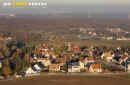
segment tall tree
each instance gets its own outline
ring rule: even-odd
[[[54,50],[55,54],[59,54],[59,52],[58,47],[55,47]]]
[[[11,52],[8,48],[4,50],[4,56],[9,57]]]
[[[16,73],[20,72],[23,68],[25,63],[24,62],[20,57],[21,56],[16,56],[14,61],[13,61],[15,68],[15,73]]]

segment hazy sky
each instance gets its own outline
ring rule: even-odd
[[[90,5],[94,4],[92,5],[97,4],[120,4],[121,5],[130,4],[130,0],[1,0],[3,1],[0,0],[0,3],[6,2],[10,2],[17,1],[18,2],[19,1],[32,2],[47,2],[49,4],[59,4],[57,5],[62,4],[86,4]]]
[[[19,2],[17,1],[22,2],[46,2],[48,5],[46,9],[39,9],[40,12],[40,10],[45,12],[46,11],[58,11],[73,12],[83,12],[81,13],[88,12],[105,12],[106,14],[106,12],[110,13],[108,12],[124,13],[130,13],[130,0],[2,0],[2,1],[0,0],[0,4],[1,8],[0,7],[0,12],[6,12],[4,11],[8,12],[12,10],[14,11],[14,9],[10,9],[10,10],[3,9],[2,4],[5,2],[16,2],[14,1]],[[25,9],[23,10],[18,10],[21,11],[25,11]],[[33,11],[38,11],[34,9]],[[16,10],[15,11],[16,13]]]

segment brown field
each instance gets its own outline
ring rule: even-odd
[[[1,80],[0,85],[130,85],[130,79],[120,78],[121,77],[105,76],[86,76],[80,75],[82,76],[74,75],[46,75],[44,76],[27,77],[14,80],[6,81],[2,81]]]

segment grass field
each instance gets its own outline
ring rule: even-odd
[[[115,45],[126,46],[130,46],[130,41],[126,40],[100,40],[96,41],[97,40],[93,41],[93,42],[105,44],[110,44]]]
[[[48,75],[50,76],[45,75],[47,76],[42,76],[28,77],[15,80],[3,82],[0,82],[0,85],[130,85],[130,80],[128,79],[115,77],[107,76],[86,76],[80,75],[82,76],[74,75]]]
[[[130,46],[130,41],[126,40],[87,40],[85,41],[79,41],[73,42],[74,44],[81,45],[95,46]]]
[[[109,47],[114,46],[130,46],[130,40],[88,40],[84,41],[72,41],[72,44],[74,44],[78,46],[86,45],[89,46],[111,46]],[[35,42],[25,43],[28,45],[32,44],[33,45],[44,44],[42,43],[47,44],[49,44],[47,43],[55,45],[59,44],[58,42],[49,42],[37,41],[33,41]],[[60,44],[66,44],[67,46],[68,44],[68,42],[62,42],[61,40]]]

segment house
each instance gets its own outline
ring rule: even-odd
[[[121,47],[118,47],[115,49],[120,50],[121,50]]]
[[[39,71],[44,68],[43,64],[40,62],[36,62],[38,63],[33,66],[35,67],[37,71]]]
[[[119,59],[119,64],[121,64],[127,60],[128,58],[128,56],[121,56]]]
[[[50,54],[54,54],[54,51],[52,50],[48,50],[46,51]]]
[[[50,54],[45,52],[45,57],[50,57]]]
[[[89,56],[93,56],[93,52],[91,51],[88,52]]]
[[[72,46],[70,49],[70,51],[77,52],[75,53],[80,53],[81,51],[81,49],[76,46]]]
[[[33,63],[37,61],[32,58],[30,58],[30,62],[34,62]]]
[[[65,59],[62,57],[60,57],[56,59],[56,63],[57,62],[61,65],[59,66],[63,66],[65,63]]]
[[[68,54],[70,53],[66,54],[63,54],[64,59],[70,58],[71,59],[72,58],[72,54]]]
[[[127,69],[130,73],[130,63],[129,61],[127,68]]]
[[[42,70],[44,68],[44,64],[43,66],[42,62],[37,62],[37,64]]]
[[[80,69],[83,69],[84,67],[84,61],[79,61]]]
[[[52,55],[51,53],[52,58],[55,59],[58,57],[58,54],[53,53]]]
[[[50,60],[46,60],[44,63],[41,63],[46,67],[48,67],[51,63],[51,61]]]
[[[47,51],[48,50],[48,46],[44,45],[39,45],[41,46],[36,46],[36,48],[34,49],[41,51],[42,50],[43,51]]]
[[[42,69],[37,65],[39,64],[35,64],[34,67],[37,68],[35,69],[40,71]]]
[[[69,64],[68,67],[68,72],[80,72],[80,67],[79,62],[73,62]]]
[[[89,69],[89,72],[95,73],[94,72],[100,73],[101,71],[102,73],[102,69],[100,64],[92,64]]]
[[[27,74],[33,74],[37,73],[37,69],[33,66],[29,67],[25,72]]]
[[[37,62],[42,62],[43,63],[48,59],[44,58],[39,58],[38,57]]]
[[[101,59],[106,59],[104,60],[109,61],[113,59],[111,52],[106,52],[101,55]]]
[[[49,69],[49,71],[60,71],[60,64],[58,63],[52,63],[54,64],[50,64]]]
[[[75,48],[75,52],[77,53],[81,53],[81,49],[79,48]]]
[[[84,66],[86,67],[90,67],[90,65],[94,63],[94,58],[92,57],[86,57],[84,61]]]
[[[120,52],[114,52],[113,55],[114,55],[113,58],[114,59],[117,61],[119,61],[119,60],[122,55]]]

